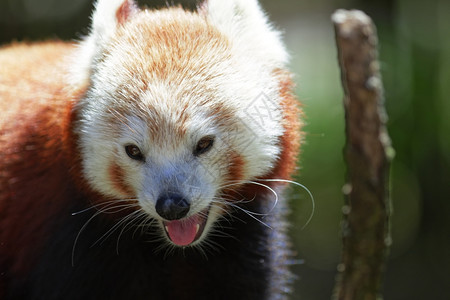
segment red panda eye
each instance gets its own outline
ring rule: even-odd
[[[127,154],[131,159],[136,160],[143,161],[144,159],[144,157],[140,149],[135,145],[126,145],[125,148],[125,150]]]
[[[211,149],[214,143],[214,137],[212,136],[205,136],[199,140],[193,152],[194,156],[197,156],[205,153]]]

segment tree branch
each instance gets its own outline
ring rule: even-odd
[[[376,29],[369,17],[360,11],[337,10],[332,17],[335,29],[342,83],[345,94],[344,103],[346,123],[346,135],[347,139],[344,154],[347,165],[347,182],[343,188],[346,203],[343,209],[344,216],[342,232],[343,238],[343,247],[342,260],[338,267],[339,275],[336,284],[333,298],[341,300],[358,299],[382,299],[381,292],[382,279],[389,247],[391,243],[389,228],[390,204],[388,186],[389,164],[394,155],[385,125],[387,118],[384,107],[383,88],[377,58],[377,38]]]

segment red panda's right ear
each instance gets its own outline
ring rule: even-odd
[[[98,0],[95,5],[95,9],[92,18],[92,23],[90,33],[80,44],[78,50],[72,58],[73,64],[69,77],[70,82],[75,86],[85,85],[89,80],[90,75],[91,75],[97,58],[100,57],[105,48],[111,40],[119,26],[123,25],[140,11],[134,0]]]
[[[95,6],[95,10],[92,17],[92,27],[90,35],[94,35],[98,38],[103,40],[108,39],[113,35],[118,26],[122,25],[140,11],[136,4],[134,0],[98,0]]]

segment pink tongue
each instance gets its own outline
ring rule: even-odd
[[[191,244],[195,239],[197,233],[198,217],[194,216],[186,220],[181,220],[183,221],[177,220],[171,221],[166,223],[167,229],[168,234],[173,243],[180,246],[185,246]]]

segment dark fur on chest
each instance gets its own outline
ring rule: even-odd
[[[214,250],[206,248],[206,254],[194,248],[155,251],[162,243],[149,227],[145,233],[132,227],[122,232],[122,226],[106,239],[100,239],[115,223],[101,215],[94,218],[81,233],[74,251],[74,260],[72,265],[72,251],[77,234],[94,212],[71,216],[78,208],[68,210],[55,221],[54,229],[30,274],[26,278],[12,281],[8,299],[283,299],[292,277],[287,268],[290,256],[289,247],[285,234],[285,230],[283,201],[279,201],[276,209],[270,211],[273,205],[272,201],[263,198],[254,200],[252,206],[246,208],[256,212],[271,212],[261,219],[267,226],[238,210],[234,214],[234,218],[221,221],[217,235],[212,234],[207,238],[216,245]]]

